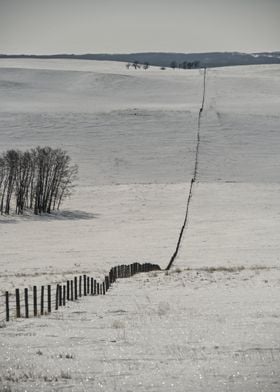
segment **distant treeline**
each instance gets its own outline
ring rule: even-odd
[[[198,68],[200,67],[200,63],[199,61],[189,62],[185,61],[181,63],[178,64],[176,61],[172,61],[169,66],[170,68],[175,69],[177,68],[182,69],[191,69]],[[127,63],[126,66],[127,69],[134,68],[135,70],[143,68],[145,70],[147,70],[150,66],[151,65],[147,62],[143,63],[145,64],[140,64],[138,60],[136,60],[131,63]],[[165,67],[161,67],[161,69],[165,69]]]
[[[71,165],[71,160],[68,154],[64,151],[60,149],[53,149],[50,147],[37,147],[37,148],[25,151],[13,150],[8,150],[0,155],[0,210],[1,214],[10,214],[13,207],[17,214],[23,214],[24,210],[30,209],[37,215],[43,213],[50,213],[54,210],[60,208],[61,204],[66,197],[70,195],[73,185],[73,181],[76,177],[78,169],[76,165]]]
[[[203,68],[227,66],[240,65],[267,64],[275,64],[280,63],[280,52],[245,53],[235,52],[219,52],[197,53],[150,52],[143,52],[145,53],[108,54],[104,53],[94,54],[90,53],[84,54],[66,54],[44,55],[24,55],[0,54],[0,58],[24,58],[53,59],[71,59],[88,60],[111,61],[118,61],[128,63],[132,63],[136,61],[140,64],[150,63],[148,65],[163,67],[169,67],[172,62],[176,62],[178,64],[199,62],[199,67]]]

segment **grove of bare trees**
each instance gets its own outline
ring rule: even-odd
[[[189,62],[185,61],[182,63],[177,64],[177,62],[176,61],[172,61],[170,64],[170,68],[175,69],[177,68],[182,69],[192,69],[199,68],[200,64],[200,62],[199,61]]]
[[[76,177],[78,169],[77,165],[71,165],[71,159],[66,152],[60,149],[54,149],[50,147],[37,147],[37,148],[25,151],[15,150],[8,150],[0,155],[0,211],[1,215],[8,214],[13,210],[16,214],[22,214],[26,210],[31,210],[37,215],[43,213],[50,213],[55,210],[60,208],[61,204],[66,197],[70,195],[73,187],[73,182]]]

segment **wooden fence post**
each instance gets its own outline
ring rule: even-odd
[[[44,286],[41,286],[41,315],[45,314],[44,313]]]
[[[87,294],[90,294],[90,278],[91,277],[87,276]]]
[[[35,318],[37,315],[37,286],[33,286],[33,312]]]
[[[7,291],[5,292],[6,308],[6,320],[8,323],[10,319],[9,304],[9,292]]]
[[[67,305],[66,304],[66,287],[67,286],[63,285],[63,306]]]
[[[79,276],[79,297],[83,296],[82,295],[82,276]]]
[[[15,290],[16,300],[16,317],[19,318],[20,318],[20,294],[19,289],[17,289]]]
[[[24,293],[25,309],[25,317],[28,318],[29,318],[29,311],[28,296],[28,288],[26,288],[24,289]]]
[[[114,282],[114,270],[113,267],[110,271],[110,275],[109,276],[110,280],[110,284],[111,286]]]
[[[90,283],[91,281],[90,286],[90,292],[92,296],[94,293],[94,279],[91,277]]]
[[[105,276],[105,282],[106,290],[107,292],[110,286],[109,276],[108,278],[108,276]]]
[[[97,283],[95,279],[94,280],[94,295],[97,295]]]
[[[48,313],[51,313],[51,285],[48,285],[47,287],[48,295],[47,293],[48,301]]]
[[[100,293],[100,284],[99,283],[95,284],[97,285],[96,288],[97,286],[97,290],[96,294],[99,295]]]
[[[67,292],[66,297],[68,302],[70,299],[70,283],[68,279],[67,281]]]
[[[102,284],[103,290],[103,295],[107,294],[106,293],[105,281],[104,280]]]
[[[71,280],[71,298],[70,296],[72,302],[74,299],[74,293],[73,280]]]
[[[109,274],[109,281],[110,285],[113,284],[114,280],[114,271],[112,267]]]
[[[84,296],[87,296],[87,276],[85,275],[83,275],[84,287]]]
[[[62,287],[59,283],[58,287],[59,289],[59,306],[62,306]]]
[[[78,286],[77,277],[74,277],[74,299],[77,300],[78,296]]]
[[[59,286],[57,283],[56,288],[56,297],[55,310],[58,310],[59,302]]]

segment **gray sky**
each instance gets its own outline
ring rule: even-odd
[[[248,52],[280,50],[280,0],[117,0],[0,0],[0,53],[29,53],[39,54],[62,53],[109,53],[152,51],[192,52],[215,51],[243,51]]]

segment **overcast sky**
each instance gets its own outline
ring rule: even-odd
[[[217,51],[240,51],[251,52],[280,50],[280,0],[116,0],[0,0],[0,53],[29,53],[40,54],[63,53],[119,53],[150,51],[192,52]]]

